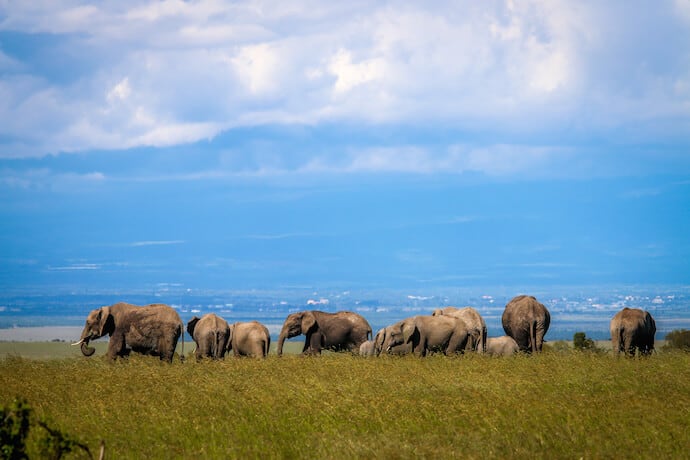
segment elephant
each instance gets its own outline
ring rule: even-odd
[[[437,316],[418,315],[413,317],[407,318],[391,326],[388,348],[407,343],[411,344],[412,350],[417,356],[424,357],[428,352],[441,351],[447,355],[464,352],[469,338],[469,331],[467,325],[462,319],[445,315]]]
[[[477,310],[471,307],[459,308],[455,307],[436,308],[431,315],[436,316],[444,315],[456,317],[462,319],[469,328],[470,338],[468,342],[468,350],[486,352],[487,327],[485,322]]]
[[[204,315],[202,318],[195,316],[187,323],[187,331],[196,343],[195,357],[198,361],[205,357],[216,359],[224,358],[230,337],[230,328],[227,321],[213,313]]]
[[[357,352],[361,344],[371,338],[372,330],[366,319],[357,313],[346,311],[332,313],[313,310],[293,313],[287,316],[280,333],[277,350],[278,356],[282,355],[284,340],[303,334],[306,336],[302,354],[320,354],[322,349],[337,351],[346,351]]]
[[[375,356],[375,344],[374,340],[367,340],[360,345],[359,350],[359,355],[362,356],[368,357],[373,356]]]
[[[122,302],[109,306],[104,306],[89,313],[80,340],[72,345],[81,345],[81,351],[86,356],[92,356],[96,349],[88,346],[89,342],[107,334],[110,338],[106,356],[111,360],[126,356],[132,351],[148,355],[159,356],[161,360],[172,362],[178,340],[183,334],[183,324],[177,312],[171,307],[161,304],[153,304],[142,307]],[[182,342],[184,348],[184,336]]]
[[[230,335],[228,345],[228,351],[232,351],[235,357],[243,356],[247,356],[259,358],[264,358],[268,355],[271,341],[269,332],[266,326],[257,321],[250,321],[248,322],[237,322],[229,326]]]
[[[513,298],[506,306],[502,316],[502,323],[505,333],[516,341],[521,351],[528,353],[537,352],[541,352],[544,340],[544,337],[548,330],[550,323],[550,314],[544,305],[537,301],[534,296],[520,295]]]
[[[613,351],[616,356],[622,352],[631,357],[635,357],[636,348],[641,356],[645,356],[651,354],[654,350],[654,344],[656,329],[655,321],[650,313],[641,309],[632,309],[625,307],[617,313],[612,319],[610,323],[610,329]]]
[[[393,325],[380,329],[377,333],[374,339],[374,352],[377,357],[383,352],[395,355],[404,355],[412,352],[412,345],[409,343],[403,343],[395,346],[391,345],[391,333],[393,329]]]
[[[516,341],[511,337],[503,335],[499,337],[487,338],[485,353],[494,356],[511,356],[519,351],[519,347]]]

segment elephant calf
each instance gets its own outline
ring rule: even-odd
[[[486,345],[486,353],[492,356],[511,356],[518,352],[519,352],[519,347],[516,341],[512,337],[506,336],[499,336],[501,337],[487,338]]]
[[[375,344],[374,340],[367,340],[361,344],[359,348],[359,352],[360,356],[375,356]]]

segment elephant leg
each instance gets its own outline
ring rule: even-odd
[[[308,351],[309,354],[320,354],[322,346],[323,340],[323,335],[319,332],[315,332],[310,334],[305,342],[305,347]],[[308,346],[306,345],[308,341]]]
[[[462,338],[458,335],[453,335],[449,341],[448,345],[445,351],[445,356],[450,356],[459,353],[463,353],[465,349],[471,349],[467,348],[470,343],[471,339],[466,340],[463,347]]]
[[[119,356],[126,356],[126,343],[125,339],[124,334],[120,333],[114,333],[110,338],[108,347],[107,356],[109,359],[114,360]]]

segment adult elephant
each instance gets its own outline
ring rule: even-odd
[[[346,311],[331,313],[313,310],[315,311],[303,311],[290,314],[286,319],[280,332],[277,350],[278,356],[282,355],[284,341],[289,338],[304,334],[306,338],[302,352],[306,354],[320,354],[322,349],[337,351],[346,351],[357,352],[360,345],[371,337],[372,330],[367,320],[357,313]]]
[[[468,341],[468,350],[486,352],[487,328],[486,323],[477,310],[472,307],[457,308],[452,306],[433,310],[432,316],[439,316],[443,315],[455,317],[462,319],[468,327],[470,338]]]
[[[269,331],[266,326],[257,321],[250,321],[248,322],[236,322],[230,326],[230,339],[228,345],[228,351],[232,351],[235,357],[244,356],[263,358],[268,355],[271,341]]]
[[[95,348],[88,347],[89,342],[106,335],[110,337],[106,356],[111,360],[128,355],[132,351],[148,355],[159,356],[161,360],[172,362],[178,340],[183,333],[183,324],[177,312],[171,307],[161,304],[154,304],[141,307],[126,303],[118,303],[110,306],[105,306],[91,311],[87,317],[80,340],[72,345],[81,345],[81,351],[86,356],[91,356],[95,352]]]
[[[506,336],[501,336],[499,337],[487,338],[486,343],[486,353],[492,356],[511,356],[519,351],[519,347],[516,341],[512,337]]]
[[[502,318],[502,323],[505,333],[516,341],[521,351],[529,353],[542,351],[544,337],[548,330],[550,323],[550,314],[544,305],[537,301],[536,297],[524,295],[519,295],[512,299],[506,306]]]
[[[613,350],[614,354],[618,355],[622,352],[631,357],[635,356],[636,350],[643,356],[651,354],[654,350],[654,342],[656,330],[655,322],[652,316],[649,312],[639,309],[632,309],[625,307],[617,313],[612,319],[610,323],[610,330]]]
[[[404,344],[410,344],[414,353],[418,356],[426,356],[428,352],[440,351],[447,355],[463,352],[466,348],[469,336],[468,327],[462,319],[449,316],[433,316],[420,315],[407,318],[391,326],[388,348],[390,348]]]
[[[230,337],[230,327],[226,320],[213,313],[204,315],[200,318],[195,315],[187,324],[187,331],[196,343],[195,357],[198,361],[206,357],[214,359],[219,359],[224,358]]]

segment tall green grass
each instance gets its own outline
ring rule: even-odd
[[[105,440],[107,458],[420,458],[683,458],[690,452],[690,353],[659,353],[648,359],[616,359],[609,355],[569,352],[507,358],[432,356],[422,359],[411,356],[368,359],[344,354],[325,354],[319,357],[271,356],[264,360],[226,358],[219,362],[174,362],[171,366],[148,357],[136,356],[111,364],[98,357],[40,360],[11,357],[0,360],[0,404],[6,405],[16,396],[25,397],[38,415],[48,418],[57,427],[96,449],[101,439]]]

